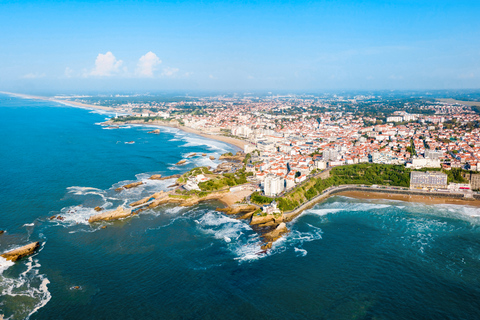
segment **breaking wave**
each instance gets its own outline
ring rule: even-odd
[[[30,256],[28,259],[17,262],[18,268],[16,266],[15,270],[6,270],[16,264],[0,257],[0,303],[3,315],[7,319],[29,319],[31,315],[47,304],[51,297],[48,287],[50,282],[46,276],[39,273],[40,264],[34,256]]]

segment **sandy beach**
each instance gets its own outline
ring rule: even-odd
[[[8,92],[1,92],[0,90],[0,93],[20,98],[27,99],[47,101],[50,101],[70,106],[75,107],[86,109],[96,109],[106,111],[115,112],[115,109],[108,107],[87,104],[69,100],[58,99],[47,97],[31,95],[14,93]]]
[[[466,200],[450,198],[430,197],[426,196],[414,195],[392,194],[372,192],[352,191],[347,191],[345,192],[338,193],[334,195],[338,195],[345,196],[360,199],[369,199],[376,200],[374,199],[396,200],[419,203],[423,203],[428,205],[443,204],[451,204],[462,205],[475,206],[480,207],[480,200]]]
[[[87,104],[79,102],[68,100],[64,100],[51,98],[47,97],[7,92],[0,92],[1,93],[21,98],[28,99],[56,102],[65,105],[86,109],[102,110],[105,111],[113,112],[117,111],[114,108],[95,105]],[[186,132],[192,133],[211,139],[224,142],[239,148],[243,151],[244,150],[244,146],[250,144],[247,142],[242,140],[224,136],[211,134],[207,134],[195,129],[183,126],[171,126],[179,129]],[[170,126],[166,124],[145,123],[145,125],[152,126],[164,127],[165,126]],[[143,125],[138,123],[134,124]]]

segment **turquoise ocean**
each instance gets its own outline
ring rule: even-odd
[[[39,252],[14,264],[0,259],[0,313],[7,319],[402,319],[480,319],[480,208],[460,205],[431,205],[388,200],[361,200],[337,195],[305,212],[288,225],[292,231],[277,242],[267,254],[261,254],[259,236],[244,222],[226,216],[215,210],[221,203],[212,202],[186,208],[170,205],[144,212],[130,219],[90,226],[85,219],[94,213],[94,207],[115,208],[169,187],[173,180],[151,181],[146,179],[152,174],[170,175],[184,172],[196,166],[215,166],[219,163],[202,156],[190,158],[185,166],[175,166],[177,162],[193,152],[217,156],[226,152],[236,152],[236,147],[171,128],[160,128],[160,135],[148,134],[150,127],[122,126],[117,129],[108,129],[98,124],[112,115],[96,111],[75,108],[51,102],[27,100],[0,95],[0,230],[7,230],[0,238],[0,253],[34,241],[42,242]],[[136,180],[147,182],[140,187],[119,192],[113,189]],[[48,219],[51,215],[65,216],[65,221]]]

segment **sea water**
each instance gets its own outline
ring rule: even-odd
[[[148,134],[151,128],[131,126],[109,129],[99,124],[110,115],[56,104],[0,96],[1,205],[0,229],[8,231],[0,237],[0,253],[35,240],[43,244],[37,253],[16,263],[0,260],[0,312],[7,319],[192,319],[474,319],[480,314],[480,210],[475,207],[455,205],[429,205],[387,200],[364,200],[335,196],[305,212],[287,225],[292,231],[279,240],[266,255],[261,252],[261,238],[243,221],[238,221],[215,210],[221,203],[211,202],[187,208],[170,205],[144,212],[133,218],[90,226],[86,221],[97,205],[107,209],[134,201],[159,190],[167,190],[173,181],[153,181],[146,179],[152,174],[172,175],[200,165],[217,166],[207,157],[237,150],[231,146],[171,128],[160,128],[160,135]],[[135,181],[146,182],[138,188],[116,192],[114,188]],[[190,159],[185,166],[175,166],[177,162],[193,152],[201,155]],[[65,220],[49,219],[54,215],[63,215]]]

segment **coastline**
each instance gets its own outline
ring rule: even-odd
[[[331,195],[339,195],[358,199],[377,200],[395,200],[408,202],[421,203],[428,205],[444,204],[465,205],[479,207],[480,209],[480,200],[469,200],[448,198],[432,197],[416,195],[398,194],[391,194],[374,192],[354,191],[345,191]]]
[[[426,193],[422,191],[415,191],[407,189],[403,190],[390,190],[390,192],[383,189],[366,187],[360,187],[356,185],[343,185],[336,187],[327,189],[325,192],[320,194],[308,201],[302,204],[294,210],[288,212],[284,212],[284,217],[285,221],[291,221],[302,214],[306,210],[313,208],[316,205],[335,195],[342,195],[364,200],[373,199],[396,200],[419,203],[423,203],[428,205],[443,204],[450,204],[480,207],[480,200],[476,199],[466,199],[460,194],[450,194]]]
[[[245,146],[250,144],[248,142],[233,138],[224,136],[208,134],[195,129],[179,125],[171,125],[167,123],[140,123],[132,122],[131,124],[150,126],[161,127],[173,127],[189,133],[192,133],[210,139],[219,141],[224,142],[233,146],[240,149],[243,151]],[[113,112],[117,111],[114,108],[88,104],[87,104],[69,100],[63,100],[40,96],[31,95],[6,92],[0,91],[0,93],[20,98],[26,99],[46,101],[50,101],[77,108],[99,110]]]
[[[35,100],[48,101],[54,102],[73,107],[76,107],[84,109],[89,109],[100,110],[104,111],[115,112],[113,108],[94,105],[86,104],[74,101],[57,99],[48,97],[31,95],[25,94],[21,94],[9,92],[0,91],[1,94],[3,94],[19,98]]]

